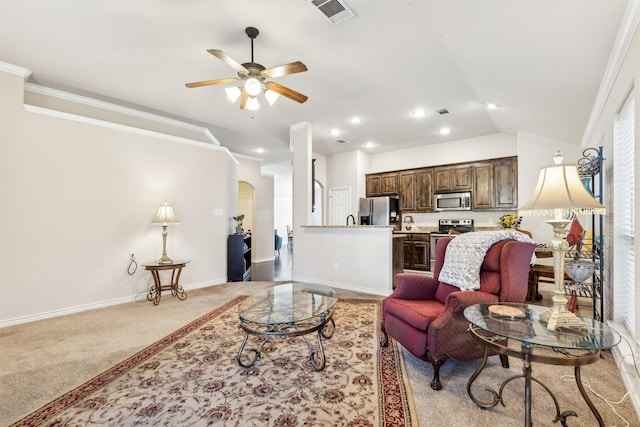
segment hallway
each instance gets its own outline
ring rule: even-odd
[[[251,278],[252,281],[288,281],[292,280],[293,254],[293,246],[283,245],[279,255],[277,250],[275,253],[275,257],[274,261],[255,263],[252,265]]]

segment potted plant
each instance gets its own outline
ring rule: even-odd
[[[242,226],[243,224],[243,220],[245,216],[246,215],[242,214],[234,217],[233,218],[236,222],[236,234],[240,234],[239,235],[243,234],[243,230]]]

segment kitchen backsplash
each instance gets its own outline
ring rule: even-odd
[[[438,228],[438,221],[441,219],[474,219],[474,227],[483,228],[498,227],[497,221],[500,216],[514,211],[507,211],[477,212],[473,211],[469,212],[462,211],[456,212],[432,213],[412,213],[406,214],[412,216],[414,222],[412,225],[412,229],[428,228],[426,229]],[[522,228],[526,228],[526,218],[523,218]]]

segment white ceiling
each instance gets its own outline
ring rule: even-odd
[[[624,0],[540,0],[400,1],[344,0],[357,16],[334,26],[306,0],[256,1],[243,0],[33,1],[1,1],[0,60],[32,70],[31,82],[129,105],[207,126],[222,144],[235,152],[264,158],[266,163],[289,159],[289,126],[305,120],[313,124],[314,151],[325,154],[358,149],[368,140],[378,144],[375,152],[501,132],[514,135],[520,129],[563,140],[580,142],[628,1]],[[245,26],[255,26],[261,31],[254,43],[254,60],[267,68],[299,60],[306,64],[309,71],[279,78],[275,81],[310,97],[303,105],[282,97],[271,108],[265,104],[258,112],[243,111],[226,99],[224,85],[187,89],[186,82],[237,76],[233,70],[205,50],[220,49],[239,63],[251,61],[250,40],[245,33]],[[419,121],[408,114],[416,107],[426,108],[429,114]],[[359,126],[347,123],[353,114],[364,118]],[[445,124],[453,130],[446,138],[437,132]],[[485,102],[496,102],[501,108],[488,112]],[[336,138],[328,133],[333,128],[341,128],[344,133]],[[443,117],[435,111],[445,107],[452,113]],[[254,150],[259,147],[267,151],[259,156]]]

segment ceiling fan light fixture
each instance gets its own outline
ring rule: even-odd
[[[262,86],[260,82],[255,78],[251,78],[247,79],[245,83],[244,88],[247,92],[249,96],[254,97],[258,95],[262,90]]]
[[[258,100],[254,97],[250,96],[247,101],[246,104],[246,109],[249,110],[254,111],[259,109],[260,107]]]
[[[279,94],[271,90],[267,89],[265,92],[265,97],[270,105],[272,106],[276,102],[279,97]]]
[[[240,97],[241,93],[241,89],[238,86],[235,86],[226,88],[225,89],[228,99],[232,102],[234,102]]]

